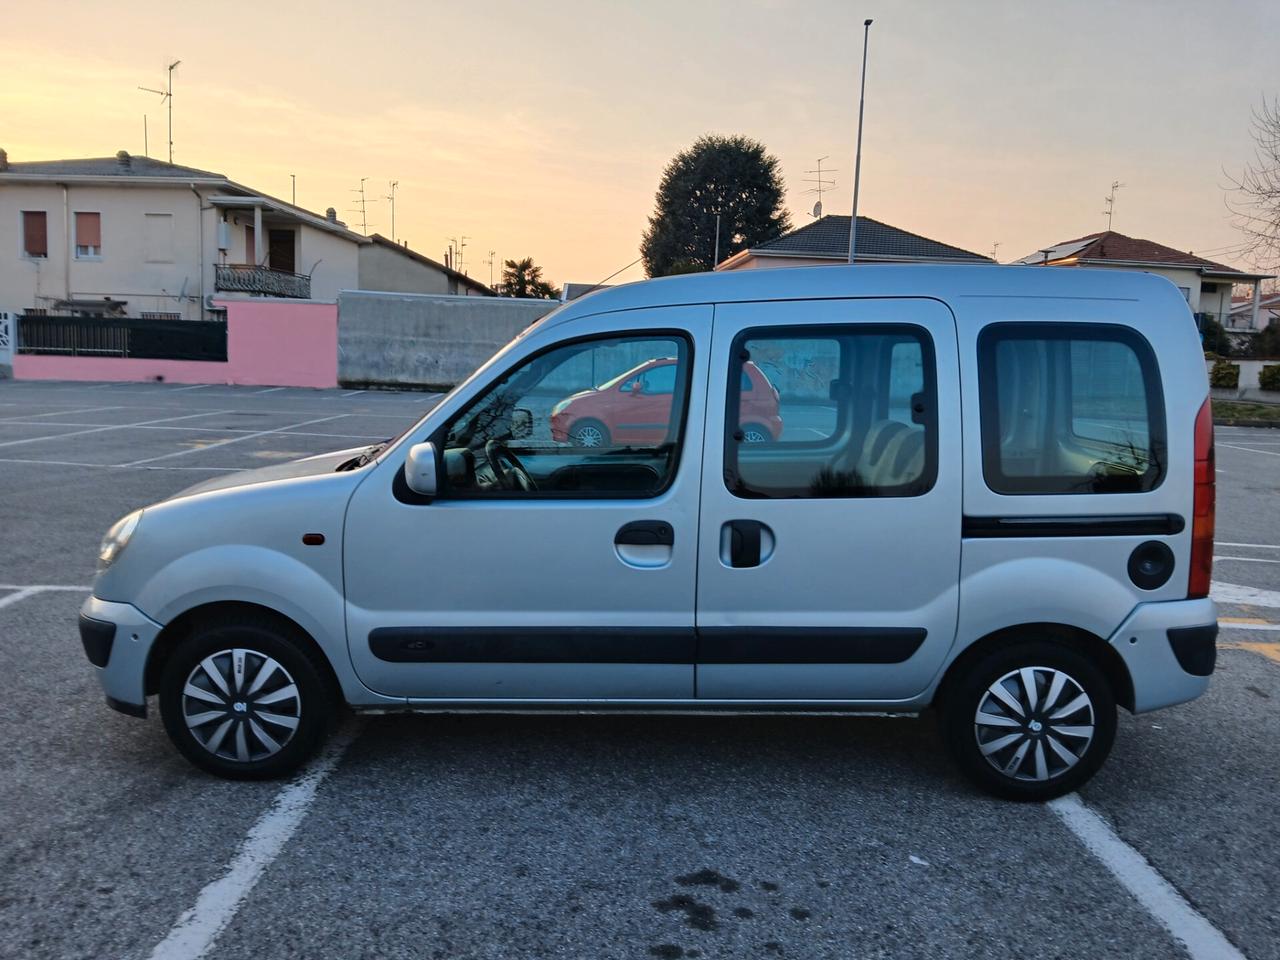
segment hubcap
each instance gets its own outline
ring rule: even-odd
[[[1032,666],[1010,671],[990,686],[980,700],[975,716],[975,736],[980,752],[995,769],[1016,780],[1045,781],[1064,774],[1081,760],[1090,746],[1095,728],[1095,716],[1091,700],[1077,681],[1063,671],[1043,666]]]
[[[603,443],[603,436],[599,428],[590,425],[586,425],[578,429],[575,433],[574,438],[578,445],[584,447],[600,447]]]
[[[760,431],[754,428],[748,428],[743,431],[743,441],[746,443],[762,443],[766,442],[768,438]]]
[[[194,737],[209,752],[221,758],[241,762],[262,760],[279,752],[296,732],[301,716],[301,699],[296,683],[284,667],[272,658],[253,650],[237,648],[217,652],[202,660],[189,674],[183,690],[182,705],[184,721]]]

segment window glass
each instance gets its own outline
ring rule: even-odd
[[[979,339],[984,474],[989,487],[998,493],[1021,494],[1145,492],[1157,486],[1164,474],[1164,414],[1158,375],[1150,347],[1137,333],[1117,326],[1071,324],[1037,325],[1001,324],[988,328]]]
[[[750,393],[738,387],[728,398],[729,420],[726,443],[726,483],[734,494],[745,497],[825,497],[914,496],[926,492],[933,484],[937,447],[931,343],[923,329],[898,325],[863,325],[842,327],[781,328],[747,331],[735,341],[730,384],[752,382]]]
[[[101,255],[101,227],[100,214],[96,212],[76,212],[74,221],[75,237],[75,248],[77,257],[96,257]]]
[[[606,496],[622,498],[655,496],[668,486],[677,465],[689,385],[689,345],[683,337],[634,336],[582,341],[558,347],[530,359],[498,381],[444,427],[436,437],[443,459],[442,493],[457,496],[538,497]]]

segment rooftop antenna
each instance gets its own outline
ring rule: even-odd
[[[166,88],[162,90],[154,88],[139,86],[138,89],[147,92],[158,94],[161,98],[162,104],[167,102],[168,114],[168,163],[173,164],[173,137],[172,114],[173,95],[172,90],[173,72],[180,64],[181,60],[176,60],[168,65]]]
[[[489,266],[490,280],[489,288],[494,289],[494,267],[496,250],[490,249],[488,252],[488,258],[483,262]]]
[[[1110,192],[1105,199],[1106,208],[1104,212],[1107,218],[1107,231],[1112,230],[1112,220],[1117,190],[1126,185],[1117,180],[1112,182]]]
[[[391,181],[389,184],[390,193],[383,198],[390,201],[391,230],[392,236],[392,241],[396,243],[395,216],[395,196],[398,185],[398,181]]]
[[[832,174],[839,171],[831,167],[825,171],[822,166],[823,162],[827,160],[830,156],[824,156],[817,159],[816,169],[804,171],[808,174],[813,174],[813,177],[806,177],[802,182],[814,185],[805,191],[806,195],[816,194],[817,200],[812,209],[811,215],[815,218],[821,218],[823,209],[822,204],[822,194],[826,191],[834,189],[836,181],[832,179],[826,179],[823,174]]]
[[[147,115],[144,111],[144,156],[149,158],[148,116]]]
[[[865,95],[865,85],[869,38],[869,29],[873,21],[867,18],[864,22],[864,40],[861,75],[856,143],[852,209],[850,224],[848,261],[851,264],[855,263],[861,154]]]
[[[291,180],[291,203],[296,207],[296,174],[290,174]]]
[[[997,262],[997,256],[998,248],[1002,244],[998,241],[992,243],[993,245],[991,251],[989,255],[990,259]]]
[[[361,218],[362,232],[366,236],[368,235],[367,212],[367,203],[372,201],[367,200],[365,190],[365,184],[368,178],[365,177],[360,179],[360,185],[358,189],[353,189],[349,192],[359,193],[358,207],[352,209],[352,212],[359,213]]]

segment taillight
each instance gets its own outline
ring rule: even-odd
[[[1208,597],[1211,585],[1215,526],[1216,486],[1214,440],[1211,400],[1207,398],[1200,409],[1195,422],[1194,451],[1194,484],[1191,556],[1187,598],[1192,599]]]

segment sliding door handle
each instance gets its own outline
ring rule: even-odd
[[[747,568],[757,566],[771,554],[773,546],[772,531],[761,522],[753,520],[734,520],[726,522],[722,530],[722,559],[729,566],[735,568]]]

